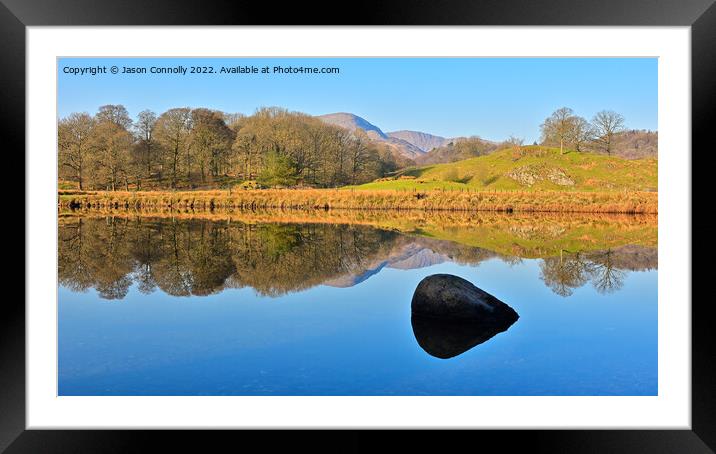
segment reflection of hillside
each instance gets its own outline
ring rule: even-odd
[[[560,250],[599,250],[619,247],[629,244],[656,248],[658,235],[657,217],[652,215],[565,214],[547,213],[512,214],[483,212],[458,212],[402,210],[289,210],[247,210],[226,212],[190,212],[140,211],[135,213],[110,211],[105,215],[134,218],[138,215],[176,219],[227,221],[235,221],[247,223],[337,224],[364,225],[421,237],[440,239],[493,251],[505,256],[525,258],[540,258],[559,254]],[[63,212],[63,218],[75,217],[83,212]],[[88,212],[95,216],[97,212]]]
[[[358,284],[386,267],[401,269],[420,268],[448,261],[472,265],[496,257],[509,262],[520,261],[520,254],[506,255],[468,244],[423,236],[428,234],[416,228],[406,235],[394,230],[379,229],[360,224],[304,223],[255,223],[237,222],[229,218],[220,220],[126,217],[61,217],[59,229],[59,278],[61,284],[75,290],[94,288],[106,299],[122,299],[134,281],[142,292],[152,292],[156,287],[171,295],[205,295],[231,288],[251,287],[261,294],[274,296],[323,284],[344,287]],[[578,261],[569,253],[545,258],[542,273],[546,284],[556,290],[582,285],[602,270],[604,291],[615,288],[619,270],[657,268],[656,249],[639,246],[616,247],[583,252]],[[479,241],[479,227],[456,226],[449,229],[457,236]]]

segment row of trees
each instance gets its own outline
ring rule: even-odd
[[[265,186],[287,186],[299,184],[322,187],[331,187],[370,181],[396,169],[397,165],[389,149],[373,144],[362,131],[351,132],[307,115],[278,108],[261,108],[253,115],[228,114],[203,108],[173,108],[159,115],[149,110],[141,111],[134,121],[123,105],[105,105],[93,116],[87,113],[74,113],[58,122],[59,178],[76,182],[80,189],[163,188],[194,187],[240,181],[256,181]]]
[[[625,130],[625,121],[623,116],[613,111],[604,110],[597,113],[590,122],[575,114],[573,110],[567,107],[562,107],[551,114],[541,126],[542,144],[552,146],[559,146],[562,154],[566,148],[582,151],[589,149],[606,153],[610,155],[613,150],[616,135]]]

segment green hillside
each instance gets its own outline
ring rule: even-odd
[[[514,190],[604,191],[621,190],[657,191],[657,159],[630,160],[598,154],[569,151],[561,155],[559,149],[540,146],[526,146],[501,150],[488,155],[450,163],[424,166],[405,169],[393,176],[355,187],[361,189],[377,190],[382,189],[461,189]]]

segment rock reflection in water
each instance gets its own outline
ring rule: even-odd
[[[412,328],[417,342],[423,350],[432,356],[442,359],[447,359],[457,356],[490,339],[497,334],[506,331],[515,321],[507,321],[499,323],[482,323],[474,321],[450,320],[423,317],[412,315],[411,320]]]

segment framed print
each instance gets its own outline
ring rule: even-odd
[[[9,303],[4,319],[1,447],[9,452],[124,451],[175,435],[137,429],[358,429],[347,436],[354,449],[373,444],[371,429],[472,429],[460,435],[504,442],[505,429],[518,431],[510,447],[543,451],[710,452],[714,449],[713,344],[706,301],[692,296],[692,149],[704,147],[713,105],[715,7],[709,2],[619,3],[509,2],[499,5],[387,5],[317,22],[306,10],[211,3],[198,12],[188,3],[48,5],[7,1],[2,8],[5,66],[1,74],[7,149],[25,150],[26,304]]]

